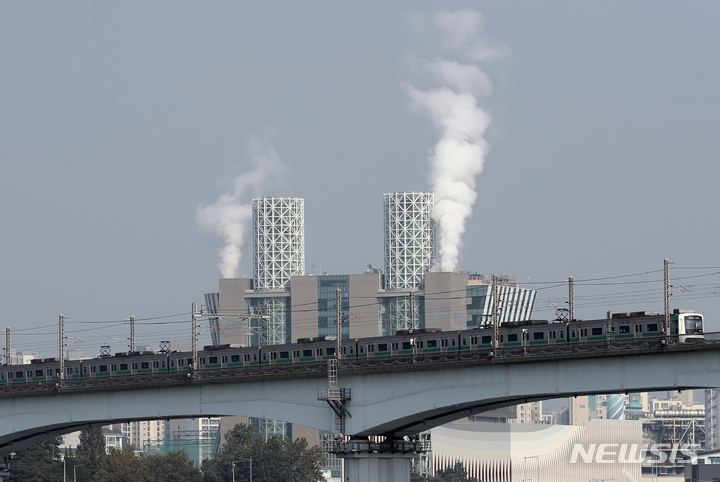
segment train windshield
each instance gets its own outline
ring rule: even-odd
[[[703,326],[702,317],[697,315],[690,315],[685,317],[685,327],[688,332],[693,331],[703,331]]]

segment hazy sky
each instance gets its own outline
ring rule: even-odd
[[[217,288],[223,238],[201,228],[195,214],[234,189],[236,178],[254,172],[258,155],[272,155],[280,167],[245,181],[244,202],[256,195],[303,197],[305,202],[307,272],[348,274],[383,265],[382,194],[397,191],[424,191],[432,189],[430,157],[443,132],[410,92],[452,86],[426,67],[442,59],[478,67],[492,85],[475,85],[474,98],[491,123],[477,135],[488,147],[481,174],[466,176],[478,197],[466,222],[457,268],[484,273],[515,274],[523,286],[541,288],[535,318],[552,318],[568,291],[562,280],[574,276],[578,318],[601,317],[607,311],[662,310],[662,259],[674,261],[672,307],[693,308],[707,315],[709,328],[720,329],[720,262],[718,255],[720,79],[720,2],[522,2],[405,1],[385,2],[278,1],[272,2],[0,2],[0,171],[2,182],[1,288],[5,325],[11,328],[13,346],[52,355],[57,349],[56,323],[60,312],[67,316],[69,344],[96,354],[101,344],[121,345],[129,330],[124,318],[159,318],[138,326],[138,344],[187,338],[191,303]],[[450,50],[438,32],[435,12],[473,8],[485,21],[476,39],[489,55],[485,59]],[[242,257],[238,275],[251,275],[251,257]],[[645,277],[614,277],[647,272]]]

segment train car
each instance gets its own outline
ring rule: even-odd
[[[114,357],[105,357],[83,360],[80,363],[80,378],[98,378],[112,376],[133,375],[149,373],[168,372],[168,365],[167,356],[164,352],[144,351],[134,351],[132,352],[126,352],[116,353]]]
[[[704,341],[704,321],[702,315],[691,310],[684,310],[674,309],[672,320],[678,335],[680,343],[687,343]]]

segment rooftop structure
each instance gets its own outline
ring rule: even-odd
[[[409,290],[423,288],[424,274],[430,270],[435,254],[435,226],[432,214],[434,203],[434,194],[418,192],[400,192],[384,194],[384,252],[385,286],[386,290]]]
[[[287,289],[291,276],[302,276],[305,270],[304,220],[304,200],[300,198],[277,197],[253,198],[252,205],[253,229],[253,271],[254,289],[259,290],[270,290]]]

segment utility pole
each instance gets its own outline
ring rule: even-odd
[[[192,304],[192,364],[192,368],[193,376],[196,376],[197,372],[198,365],[197,354],[197,321],[196,304],[194,301]]]
[[[664,261],[664,301],[665,323],[665,335],[668,342],[670,341],[671,329],[670,317],[669,286],[669,260],[666,258]]]
[[[59,347],[60,369],[60,379],[62,382],[65,378],[64,353],[65,342],[64,344],[64,317],[61,313],[59,316]]]
[[[10,357],[10,329],[8,326],[6,329],[6,336],[5,357],[5,365],[10,365],[11,358]]]
[[[574,321],[574,281],[572,276],[570,276],[568,280],[569,290],[569,321]]]
[[[135,351],[135,320],[134,316],[130,316],[130,351],[133,352]]]
[[[410,291],[410,312],[411,322],[410,327],[411,331],[416,329],[415,316],[415,300],[414,291]]]
[[[492,318],[494,332],[493,337],[493,348],[498,350],[499,346],[499,324],[498,301],[498,279],[496,274],[492,274],[493,305]]]
[[[336,291],[336,302],[337,332],[337,341],[336,358],[339,365],[339,361],[342,357],[341,351],[342,345],[342,317],[341,294],[341,290],[338,288]]]

